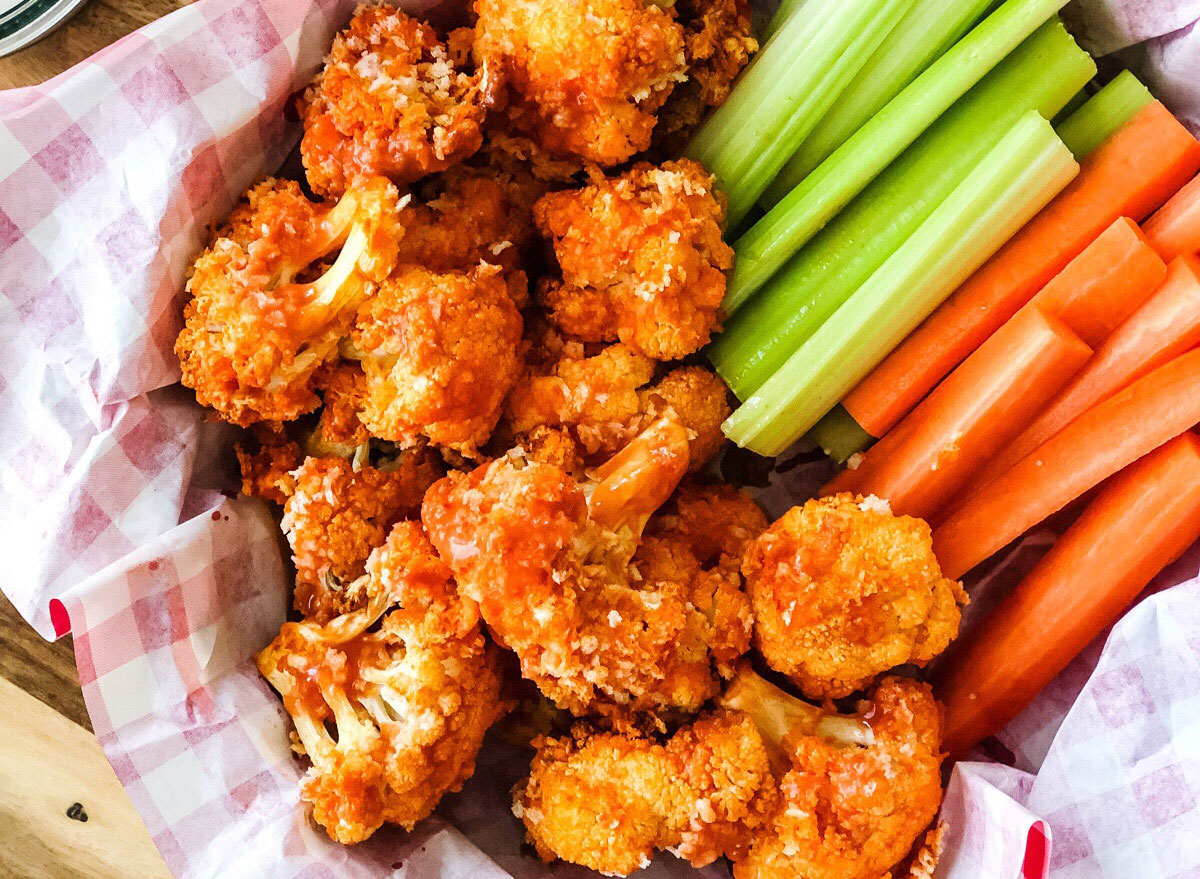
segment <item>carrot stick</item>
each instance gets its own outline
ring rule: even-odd
[[[1167,268],[1134,222],[1123,217],[1116,220],[1035,295],[1031,303],[1059,318],[1089,345],[1096,348],[1165,280]]]
[[[985,467],[977,482],[982,484],[995,479],[1086,411],[1180,354],[1200,344],[1200,263],[1189,256],[1173,261],[1164,284],[1099,347],[1091,361],[1074,377],[1045,411],[1016,439]]]
[[[1200,349],[1181,355],[1083,414],[994,481],[966,499],[933,533],[934,550],[947,577],[957,579],[1028,530],[1137,459],[1200,422]]]
[[[962,757],[970,748],[1008,723],[1140,594],[1153,578],[1200,537],[1200,439],[1187,432],[1123,470],[1098,495],[1034,569],[947,660],[934,681],[945,707],[943,730],[945,749],[954,757]]]
[[[1200,177],[1196,177],[1185,186],[1144,223],[1143,229],[1151,243],[1164,260],[1168,261],[1185,254],[1193,254],[1200,250]]]
[[[1181,187],[1200,167],[1200,145],[1159,101],[1148,105],[1083,163],[1079,176],[932,314],[842,402],[847,411],[870,435],[878,437],[887,432],[972,351],[980,345],[1116,218],[1124,216],[1140,221]]]
[[[887,499],[896,513],[929,519],[944,507],[982,463],[1022,430],[1043,406],[1089,358],[1092,350],[1062,322],[1036,308],[1025,308],[1001,328],[892,431],[866,453],[857,470],[846,469],[821,492],[827,495],[845,491]]]

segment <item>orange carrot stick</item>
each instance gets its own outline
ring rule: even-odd
[[[978,347],[1117,217],[1125,216],[1140,221],[1178,190],[1200,167],[1200,144],[1158,101],[1148,105],[1082,163],[1081,172],[1072,183],[938,308],[843,401],[843,406],[867,433],[878,438],[887,432],[972,351]]]
[[[892,431],[867,452],[856,470],[845,470],[823,490],[823,495],[845,491],[887,499],[896,513],[929,519],[945,506],[980,466],[1022,430],[1042,407],[1091,356],[1091,349],[1062,322],[1033,307],[1022,310],[977,350]]]
[[[934,549],[946,576],[957,579],[1034,526],[1126,466],[1200,422],[1200,349],[1181,355],[1083,414],[995,480],[968,498],[933,532]]]
[[[1189,256],[1173,261],[1165,283],[1099,347],[1091,361],[1074,377],[1051,404],[980,473],[978,485],[993,480],[1089,409],[1168,361],[1200,344],[1200,263]]]
[[[1193,254],[1200,250],[1200,177],[1196,177],[1185,186],[1144,223],[1143,229],[1152,245],[1163,258],[1168,261],[1185,254]]]
[[[1090,346],[1099,346],[1166,278],[1167,268],[1133,220],[1123,217],[1116,220],[1034,296],[1032,303],[1048,314],[1058,317]]]
[[[954,757],[962,757],[970,748],[1008,723],[1107,626],[1111,624],[1162,569],[1179,557],[1200,535],[1200,439],[1187,432],[1125,469],[1098,494],[1081,516],[1016,588],[946,660],[934,683],[946,707],[943,726],[944,748]]]

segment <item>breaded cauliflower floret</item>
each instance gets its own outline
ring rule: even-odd
[[[585,356],[581,345],[575,344],[559,358],[542,366],[536,365],[515,386],[505,402],[505,433],[510,442],[520,442],[522,436],[540,428],[563,428],[580,447],[579,453],[590,458],[611,456],[634,436],[633,423],[641,414],[642,404],[637,390],[650,382],[655,372],[654,362],[626,345],[612,345],[592,356]]]
[[[551,241],[562,278],[543,278],[536,289],[536,296],[558,328],[585,341],[623,341],[655,360],[670,360],[686,356],[704,345],[717,325],[734,252],[722,239],[723,204],[714,194],[712,179],[695,161],[684,159],[656,166],[641,162],[619,177],[605,179],[598,174],[582,189],[550,193],[534,205],[534,219],[543,236]]]
[[[699,868],[742,848],[745,825],[755,823],[773,784],[767,751],[752,721],[737,712],[723,711],[681,729],[665,743],[641,733],[598,732],[581,723],[568,738],[539,738],[528,781],[515,792],[514,812],[523,819],[530,840],[545,861],[559,858],[611,875],[625,876],[648,864],[656,850],[670,849]]]
[[[769,528],[746,553],[743,568],[755,613],[755,644],[773,669],[790,677],[811,698],[843,697],[867,685],[877,674],[906,663],[924,665],[945,649],[957,632],[965,595],[959,583],[944,577],[933,553],[928,525],[919,519],[894,516],[881,500],[842,494],[797,506]]]
[[[359,364],[349,361],[341,361],[323,367],[317,374],[315,383],[322,400],[318,424],[307,441],[306,448],[310,455],[324,456],[352,457],[360,447],[369,442],[370,436],[359,417],[365,392],[365,377]]]
[[[696,472],[717,455],[728,441],[720,426],[731,414],[727,388],[723,380],[709,369],[698,365],[675,368],[656,383],[639,391],[639,399],[642,421],[637,426],[662,417],[673,416],[689,431],[690,469]]]
[[[454,165],[473,154],[482,145],[484,117],[501,93],[501,85],[486,67],[471,71],[469,61],[440,40],[433,28],[388,5],[362,4],[345,30],[337,35],[325,65],[305,95],[304,126],[301,155],[312,190],[325,195],[338,195],[360,177],[383,175],[401,186]]]
[[[519,345],[523,323],[499,267],[483,264],[467,272],[436,273],[419,267],[402,267],[380,285],[379,292],[360,310],[352,339],[361,354],[366,380],[366,393],[360,419],[371,435],[409,447],[425,435],[433,445],[471,456],[486,442],[500,415],[502,402],[518,377],[520,366]]]
[[[527,134],[552,155],[582,158],[606,167],[623,162],[648,147],[658,111],[676,83],[685,79],[683,30],[659,4],[637,0],[476,0],[475,55],[478,63],[502,70],[510,90],[508,118],[511,125]]]
[[[536,236],[531,213],[532,202],[526,203],[520,184],[511,180],[509,175],[487,169],[457,167],[433,179],[421,192],[422,198],[411,210],[405,233],[399,247],[398,263],[422,266],[434,272],[467,271],[484,262],[499,265],[510,273],[521,270],[521,258]]]
[[[530,839],[544,859],[560,858],[614,875],[626,875],[647,864],[656,849],[668,848],[700,867],[723,855],[733,860],[735,879],[882,879],[909,851],[933,818],[941,802],[938,708],[927,686],[907,679],[886,677],[854,715],[836,715],[784,693],[743,666],[712,716],[682,728],[665,744],[635,729],[599,733],[578,725],[571,738],[540,738],[528,782],[516,792],[514,811],[524,821]]]
[[[699,124],[708,110],[724,103],[736,78],[759,47],[752,34],[751,4],[748,0],[675,0],[673,7],[684,29],[688,80],[676,87],[661,111],[654,135],[655,143],[673,153],[678,153],[686,138]]]
[[[578,715],[594,711],[619,716],[634,710],[695,712],[718,688],[720,657],[747,647],[750,616],[737,573],[718,591],[683,541],[641,537],[646,522],[669,496],[688,468],[687,432],[666,419],[652,427],[584,482],[552,464],[532,461],[514,452],[468,474],[455,473],[431,487],[421,513],[433,541],[453,568],[464,592],[480,603],[482,615],[499,641],[517,654],[524,674],[558,705]],[[734,622],[733,631],[720,631],[714,620]]]
[[[497,655],[484,639],[471,608],[458,600],[449,571],[437,558],[416,523],[401,523],[367,566],[379,583],[369,590],[380,599],[356,613],[338,617],[323,626],[315,622],[286,623],[275,640],[256,658],[260,672],[280,694],[295,724],[300,750],[312,762],[301,786],[301,798],[312,805],[314,819],[339,843],[363,842],[385,822],[409,829],[431,812],[445,793],[458,790],[474,770],[475,758],[487,729],[505,710]],[[369,629],[382,616],[381,626]]]
[[[593,465],[614,454],[650,424],[664,417],[671,417],[689,430],[691,458],[689,468],[695,472],[711,460],[727,441],[719,427],[730,412],[726,386],[713,372],[698,366],[677,368],[652,385],[655,363],[624,343],[613,344],[588,357],[583,345],[550,332],[536,334],[529,357],[529,369],[506,398],[500,436],[508,446],[520,445],[539,460],[566,461],[569,456],[547,457],[536,450],[550,447],[557,453],[574,443],[573,459]]]
[[[292,472],[301,465],[305,456],[297,443],[289,440],[283,434],[264,430],[258,432],[258,448],[238,443],[234,446],[242,479],[241,492],[247,496],[261,498],[282,506],[294,490],[295,480]]]
[[[703,485],[685,482],[649,525],[647,532],[684,541],[692,553],[705,565],[723,560],[739,566],[746,548],[768,529],[768,519],[758,505],[745,491],[730,485]]]
[[[775,746],[781,763],[775,812],[752,833],[748,852],[735,858],[734,879],[881,879],[907,855],[937,814],[942,799],[939,709],[928,686],[906,678],[884,677],[858,711],[870,733],[865,747],[814,731],[790,728],[779,712],[790,698],[760,679],[733,701],[755,719],[768,746]]]
[[[417,515],[425,490],[443,474],[440,466],[426,449],[402,453],[387,470],[365,465],[355,468],[350,461],[337,457],[307,458],[293,474],[294,486],[285,504],[282,527],[291,546],[296,573],[295,608],[307,618],[323,621],[363,608],[370,598],[364,590],[370,583],[362,579],[369,554],[381,545],[397,520]]]
[[[402,221],[396,189],[381,178],[374,178],[347,193],[335,206],[312,204],[293,181],[268,180],[254,187],[194,264],[186,289],[192,296],[185,309],[185,325],[175,344],[185,385],[195,390],[199,403],[214,408],[223,419],[244,426],[260,421],[290,421],[315,408],[319,401],[314,391],[314,375],[321,365],[337,357],[339,340],[348,330],[355,311],[393,267]],[[300,283],[297,279],[340,248],[337,258],[315,281]]]

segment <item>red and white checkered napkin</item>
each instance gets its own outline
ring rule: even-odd
[[[0,94],[0,550],[8,569],[0,582],[8,597],[44,635],[72,627],[82,686],[99,739],[172,871],[179,877],[421,877],[584,876],[586,871],[540,865],[520,852],[521,828],[508,812],[509,788],[522,771],[520,756],[490,748],[469,785],[412,835],[388,829],[352,850],[334,845],[308,823],[296,797],[301,766],[287,749],[287,719],[251,661],[283,620],[286,593],[275,525],[261,505],[220,495],[231,483],[228,431],[205,420],[189,394],[178,387],[172,343],[178,329],[185,270],[206,232],[253,179],[278,166],[298,134],[284,117],[288,97],[311,77],[352,0],[202,0],[134,34],[44,86]],[[974,764],[957,769],[946,808],[948,848],[940,874],[958,879],[1043,877],[1051,836],[1054,877],[1200,876],[1200,585],[1193,581],[1149,597],[1001,736],[1016,765]],[[820,477],[800,468],[766,498],[777,510],[804,495]],[[995,593],[1026,563],[1027,549],[980,588]],[[665,854],[646,875],[684,877],[692,871]],[[1163,581],[1182,581],[1200,569],[1198,551]]]

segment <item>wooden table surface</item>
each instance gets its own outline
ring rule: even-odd
[[[0,594],[0,878],[5,879],[167,879],[171,876],[92,735],[76,672],[70,637],[50,645],[28,626]],[[90,0],[69,22],[41,41],[0,60],[0,89],[26,86],[46,80],[142,25],[187,4],[188,0]]]

